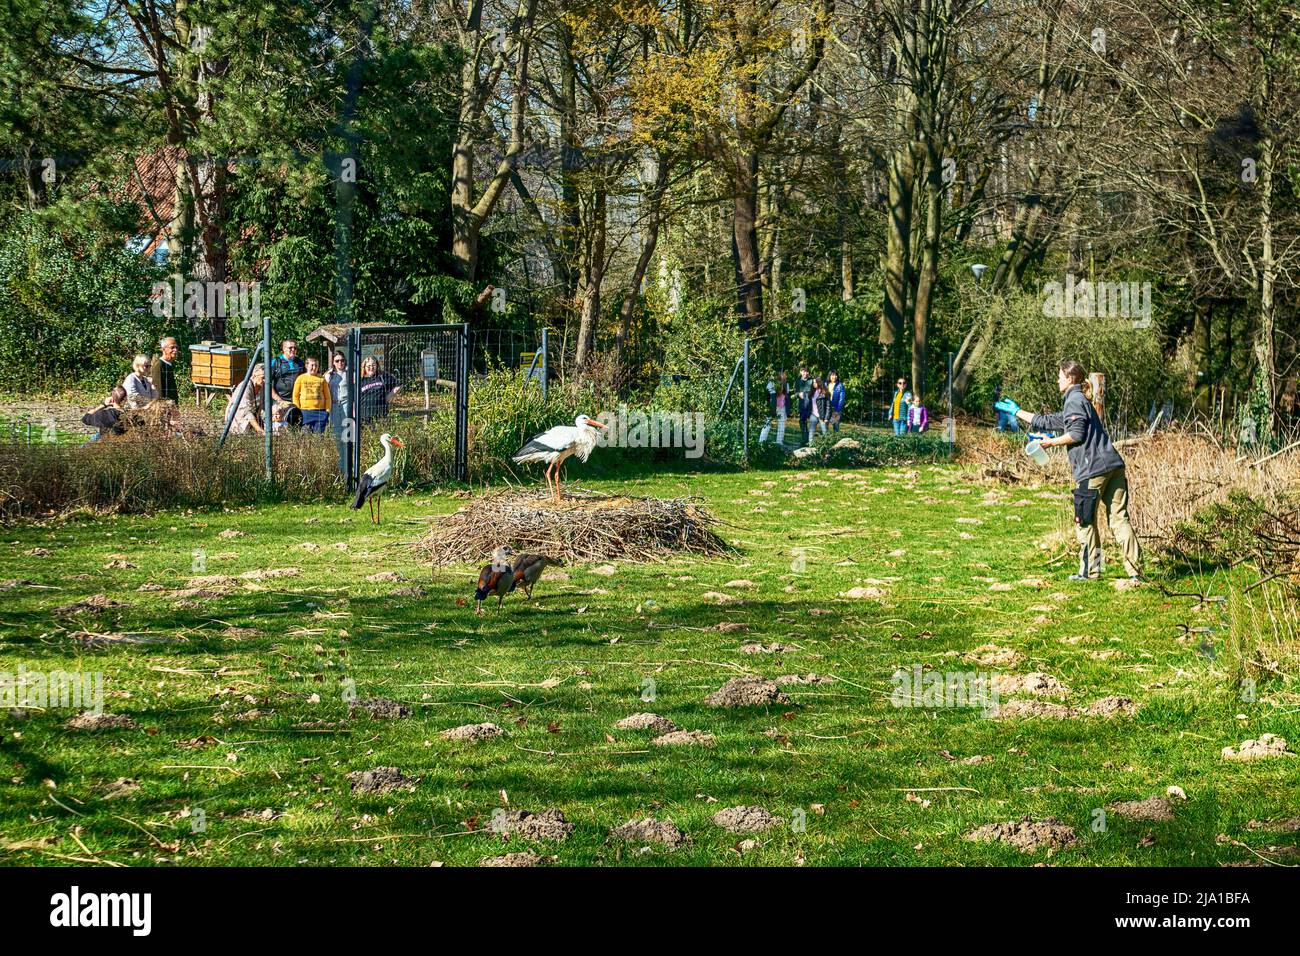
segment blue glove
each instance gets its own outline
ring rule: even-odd
[[[1055,436],[1050,433],[1027,433],[1027,442],[1032,441],[1041,441]]]
[[[996,402],[993,407],[997,410],[1015,416],[1020,410],[1020,406],[1013,400],[1009,398],[1003,398]]]

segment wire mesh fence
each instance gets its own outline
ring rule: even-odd
[[[467,479],[469,329],[462,325],[354,327],[348,338],[352,403],[349,484],[352,488],[367,465],[383,453],[378,436],[385,432],[396,435],[408,424],[419,426],[406,430],[407,451],[401,458],[403,480],[417,484]]]

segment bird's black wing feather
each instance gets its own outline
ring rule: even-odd
[[[527,455],[544,452],[558,452],[562,450],[551,446],[550,446],[534,438],[527,443],[512,455],[512,459],[518,459]]]
[[[363,473],[359,481],[356,497],[350,507],[353,509],[360,509],[365,502],[372,490],[372,480],[369,474]]]

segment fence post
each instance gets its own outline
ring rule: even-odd
[[[955,443],[955,422],[953,404],[953,382],[954,356],[951,350],[948,354],[946,391],[947,403],[947,423],[945,429],[945,439],[950,445]],[[952,447],[948,453],[952,454]]]
[[[264,384],[263,393],[264,415],[264,445],[265,471],[268,484],[273,483],[272,433],[273,435],[272,384],[270,355],[271,339],[271,322],[268,314],[263,319],[263,337],[262,350],[264,358]]]
[[[541,334],[541,390],[544,402],[547,400],[548,394],[549,364],[548,335],[548,327],[543,327]]]
[[[468,323],[463,323],[460,332],[460,366],[457,380],[456,417],[456,441],[455,464],[457,479],[462,482],[468,482],[467,450],[470,360],[470,327]]]
[[[750,341],[747,336],[744,341],[743,356],[744,367],[743,382],[742,424],[743,446],[743,461],[747,466],[748,460],[749,435],[748,430],[750,391],[749,361],[750,357]]]
[[[360,476],[360,428],[359,415],[360,393],[360,381],[361,329],[354,326],[348,330],[347,347],[347,373],[349,377],[349,394],[351,398],[350,420],[345,424],[345,435],[349,442],[347,455],[348,463],[347,486],[350,493],[354,490]]]

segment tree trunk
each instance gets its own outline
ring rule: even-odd
[[[884,307],[881,319],[879,341],[886,351],[891,350],[903,333],[908,284],[909,248],[913,202],[913,154],[909,144],[893,153],[888,165],[888,220],[886,226],[886,248],[882,267],[884,274]]]
[[[757,186],[759,165],[758,153],[744,149],[736,158],[734,173],[733,253],[737,290],[737,308],[741,330],[745,330],[762,321],[763,309],[760,254],[757,230],[758,208]]]
[[[601,291],[606,265],[606,217],[607,193],[605,184],[602,180],[594,185],[591,218],[591,237],[583,269],[579,330],[575,363],[578,376],[583,378],[589,370],[588,365],[594,352],[601,305]]]
[[[478,249],[478,239],[481,223],[475,221],[473,209],[474,156],[472,143],[467,140],[455,142],[453,147],[451,200],[452,212],[452,258],[455,269],[460,278],[471,281],[476,277]]]
[[[208,157],[197,163],[197,182],[196,209],[199,214],[198,249],[193,273],[198,281],[213,284],[206,287],[213,288],[219,283],[223,288],[229,276],[224,220],[228,188],[228,170],[225,158]],[[226,305],[222,294],[216,297],[218,307],[215,314],[207,316],[213,341],[224,342],[226,337]]]
[[[577,141],[578,108],[577,103],[577,73],[573,50],[573,30],[562,18],[558,22],[562,104],[559,117],[561,160],[559,220],[559,234],[560,258],[564,266],[558,275],[566,308],[575,296],[579,280],[576,251],[581,227],[578,194],[577,172],[579,164]]]
[[[899,143],[889,157],[887,170],[888,218],[886,225],[886,245],[882,267],[884,283],[884,305],[881,318],[880,341],[883,356],[891,352],[903,334],[911,282],[911,239],[915,197],[917,108],[915,85],[916,81],[918,28],[916,11],[907,9],[908,4],[900,3],[896,22],[895,57],[898,67],[898,90],[894,99],[894,127]]]
[[[1207,301],[1199,301],[1194,304],[1194,313],[1192,343],[1194,364],[1193,403],[1196,411],[1207,414],[1211,411],[1213,402],[1211,362],[1212,350],[1212,304]]]
[[[926,194],[926,228],[917,279],[913,318],[912,379],[914,393],[924,396],[927,383],[928,359],[928,322],[931,313],[934,288],[937,282],[939,249],[942,230],[942,205],[943,192],[939,151],[932,143],[927,159]]]
[[[1276,421],[1275,290],[1278,266],[1275,255],[1272,217],[1274,142],[1270,136],[1260,140],[1259,185],[1261,194],[1259,220],[1260,240],[1261,244],[1259,268],[1258,293],[1259,298],[1258,321],[1254,344],[1254,356],[1257,369],[1258,389],[1265,408],[1265,419],[1260,430],[1261,437],[1272,437],[1275,431]]]
[[[661,155],[656,162],[656,175],[645,220],[646,235],[634,269],[629,286],[620,306],[619,322],[615,345],[616,360],[622,369],[624,360],[624,352],[630,337],[632,314],[641,296],[642,287],[656,249],[661,223],[661,209],[670,174],[670,164]]]
[[[452,268],[459,278],[473,282],[477,272],[481,231],[510,179],[523,144],[528,96],[529,47],[537,0],[518,0],[513,22],[517,32],[508,36],[484,77],[480,77],[479,48],[482,26],[476,11],[468,24],[461,24],[461,44],[462,57],[458,119],[452,151],[451,215],[452,223]],[[505,154],[481,195],[475,198],[475,145],[483,114],[511,55],[515,57],[510,138]]]

